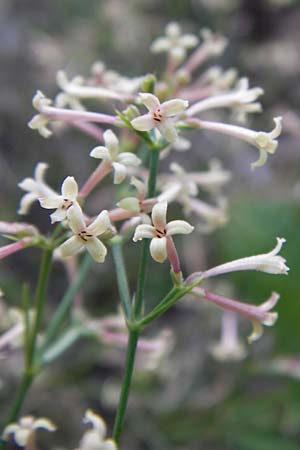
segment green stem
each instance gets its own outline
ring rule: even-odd
[[[113,438],[118,444],[123,426],[129,396],[132,377],[137,346],[139,335],[138,331],[131,331],[129,335],[125,367],[125,371],[122,384],[117,414],[115,420],[113,432]]]
[[[134,317],[137,318],[141,313],[144,294],[146,277],[147,263],[149,251],[149,243],[146,239],[142,243],[140,258],[136,296],[134,312]],[[156,180],[158,168],[159,158],[159,150],[155,149],[151,151],[149,172],[148,189],[148,197],[150,198],[155,196],[156,188]]]
[[[129,318],[131,313],[131,300],[127,277],[122,249],[122,243],[119,241],[112,241],[112,249],[113,257],[116,269],[117,280],[120,298],[126,317]]]
[[[82,284],[85,280],[88,272],[91,266],[93,261],[89,254],[87,254],[82,262],[77,276],[74,281],[69,287],[63,297],[49,325],[45,335],[44,342],[41,351],[41,354],[47,346],[52,342],[57,335],[67,315],[76,295]]]
[[[36,347],[36,343],[38,332],[40,328],[41,323],[44,304],[46,290],[52,261],[52,257],[53,251],[49,249],[45,249],[43,255],[42,262],[39,277],[38,284],[36,290],[34,301],[35,313],[35,318],[30,336],[29,337],[29,344],[26,350],[26,371],[32,371],[33,367],[35,353]]]
[[[7,423],[16,421],[30,386],[34,378],[36,371],[34,366],[35,362],[35,357],[37,336],[39,331],[42,317],[45,295],[49,277],[51,266],[53,250],[49,249],[45,249],[43,253],[42,261],[36,290],[34,299],[35,315],[33,326],[27,339],[28,344],[25,349],[25,371],[23,375],[22,381],[15,399],[13,406],[9,415]],[[0,449],[4,448],[4,440],[0,444]]]

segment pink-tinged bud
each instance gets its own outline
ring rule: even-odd
[[[0,233],[2,234],[6,234],[23,237],[24,236],[34,236],[38,234],[38,231],[36,227],[30,224],[21,222],[8,222],[0,221]]]
[[[19,251],[30,245],[33,241],[31,238],[25,238],[17,242],[0,247],[0,260],[5,258],[10,255]]]

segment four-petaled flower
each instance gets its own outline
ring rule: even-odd
[[[172,60],[177,64],[179,64],[185,59],[186,55],[186,50],[190,49],[196,46],[198,42],[197,36],[190,34],[182,34],[180,26],[176,22],[172,22],[167,25],[165,32],[166,36],[155,39],[150,48],[153,53],[167,52]]]
[[[62,257],[68,257],[76,254],[84,248],[86,248],[96,262],[104,262],[107,250],[103,243],[96,237],[101,235],[112,228],[109,218],[108,212],[104,209],[89,226],[86,225],[81,208],[76,202],[68,211],[68,217],[69,225],[74,234],[74,235],[62,244],[59,248],[60,253]]]
[[[40,428],[47,430],[52,432],[56,430],[56,426],[47,418],[40,418],[36,419],[32,416],[25,416],[20,419],[18,423],[12,423],[7,425],[4,430],[2,437],[5,441],[11,433],[13,434],[15,442],[18,446],[25,447],[31,438],[34,437],[35,431]]]
[[[50,215],[51,219],[51,223],[59,222],[66,219],[68,210],[76,201],[78,193],[78,187],[77,183],[73,177],[69,176],[63,181],[61,188],[61,196],[55,193],[47,197],[43,197],[39,198],[40,203],[43,208],[48,209],[56,209],[56,211]]]
[[[102,159],[110,164],[114,170],[114,183],[117,184],[121,183],[125,178],[128,171],[127,166],[140,166],[141,161],[136,155],[130,152],[119,152],[119,141],[116,135],[110,130],[106,130],[104,133],[104,138],[105,146],[97,146],[90,152],[90,156],[95,158]]]
[[[26,178],[18,184],[19,187],[27,192],[21,199],[18,214],[25,215],[27,214],[29,210],[32,203],[42,197],[46,198],[50,198],[54,196],[58,196],[58,194],[47,185],[44,180],[45,172],[49,166],[45,163],[40,162],[37,165],[34,172],[34,178]]]
[[[167,248],[167,242],[171,237],[172,235],[179,234],[189,234],[193,231],[194,227],[187,222],[182,220],[175,220],[168,223],[166,221],[167,206],[168,206],[167,202],[159,202],[152,208],[152,221],[153,225],[142,224],[137,226],[133,239],[134,242],[147,238],[151,239],[150,248],[150,253],[154,260],[161,263],[165,261],[168,255]]]
[[[148,131],[156,127],[167,141],[172,142],[177,138],[177,132],[173,120],[169,118],[183,112],[188,106],[188,101],[180,99],[172,99],[161,103],[157,97],[149,93],[140,93],[139,95],[142,103],[146,106],[149,111],[147,114],[137,117],[131,121],[131,125],[136,129],[140,131]]]

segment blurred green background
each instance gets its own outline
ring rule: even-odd
[[[1,220],[16,220],[16,207],[22,192],[15,185],[26,176],[30,176],[37,161],[49,162],[48,180],[58,187],[65,175],[73,175],[81,183],[94,165],[87,155],[95,142],[71,130],[46,141],[26,126],[33,113],[31,101],[34,90],[40,89],[51,98],[56,93],[55,78],[57,70],[63,68],[70,74],[87,74],[92,63],[101,58],[109,67],[130,76],[159,71],[163,66],[163,57],[154,58],[146,51],[153,39],[163,33],[164,26],[171,20],[177,20],[185,31],[196,32],[205,25],[228,36],[229,46],[219,62],[226,68],[237,67],[240,74],[250,77],[251,86],[261,86],[266,90],[263,99],[264,113],[250,120],[253,129],[270,129],[272,116],[283,115],[284,130],[276,154],[268,159],[266,166],[251,173],[249,162],[257,156],[251,149],[214,135],[193,136],[193,149],[184,160],[188,166],[203,169],[211,157],[217,156],[234,175],[228,190],[231,221],[221,230],[209,236],[194,236],[185,251],[186,271],[191,269],[191,260],[198,270],[236,258],[272,250],[276,236],[287,238],[282,253],[291,269],[289,276],[273,276],[260,273],[242,273],[226,276],[226,281],[231,282],[235,298],[260,303],[274,291],[280,292],[279,319],[273,329],[266,329],[263,338],[248,349],[248,357],[241,362],[219,363],[208,352],[209,344],[219,338],[220,314],[187,300],[170,312],[148,331],[153,335],[166,325],[175,331],[176,344],[167,361],[162,363],[157,373],[137,371],[121,449],[232,450],[297,450],[300,445],[300,305],[298,292],[300,283],[300,178],[299,161],[300,115],[299,2],[274,0],[127,0],[0,0],[0,51],[1,71],[0,134]],[[39,377],[24,406],[24,413],[50,417],[60,428],[54,435],[42,437],[42,448],[75,448],[82,431],[81,419],[86,408],[90,407],[103,414],[111,428],[125,353],[83,340]],[[19,305],[22,282],[27,281],[34,286],[40,253],[36,250],[14,255],[0,264],[0,283],[9,304]],[[118,300],[111,258],[106,264],[93,269],[84,286],[87,309],[95,316],[116,310]],[[21,376],[22,358],[17,352],[10,358],[0,360],[0,385],[1,419],[5,418]],[[48,298],[47,314],[51,314],[66,287],[65,275],[57,263],[51,281]],[[150,300],[166,290],[167,268],[150,264],[155,273],[147,290]],[[45,230],[49,229],[48,215],[35,204],[28,218]],[[274,362],[288,357],[286,370],[276,373]],[[137,265],[130,263],[129,277],[133,287]],[[241,322],[243,340],[249,331],[249,324]],[[127,259],[135,262],[135,250],[129,248]]]

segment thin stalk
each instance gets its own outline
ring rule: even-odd
[[[89,254],[87,254],[82,262],[77,276],[74,281],[69,287],[65,293],[49,325],[45,335],[44,342],[42,347],[41,352],[50,344],[57,335],[67,315],[76,295],[85,279],[93,261]]]
[[[53,250],[49,249],[45,249],[43,253],[42,261],[39,274],[38,282],[34,298],[35,316],[33,327],[27,339],[28,343],[25,350],[25,370],[23,375],[21,384],[19,388],[12,408],[8,418],[7,423],[14,422],[17,418],[24,401],[35,375],[35,357],[37,336],[40,328],[47,285],[51,267]],[[0,444],[0,449],[4,448],[5,443],[3,440]]]
[[[139,263],[138,280],[137,287],[135,304],[134,309],[134,317],[137,318],[141,313],[145,287],[146,275],[147,263],[149,251],[149,244],[148,240],[143,240],[141,250]],[[156,181],[158,168],[159,158],[159,151],[155,149],[151,151],[149,172],[148,189],[148,193],[147,197],[151,198],[155,196],[156,188]]]
[[[51,267],[53,251],[49,249],[45,249],[43,255],[39,278],[34,300],[35,313],[35,317],[32,330],[29,339],[29,344],[26,350],[26,370],[30,372],[33,368],[34,359],[36,347],[36,341],[42,318],[45,296],[49,275]]]
[[[123,255],[121,242],[113,242],[112,249],[113,257],[116,269],[117,280],[120,298],[126,317],[129,318],[131,314],[131,300],[130,293]]]
[[[131,331],[129,335],[125,367],[125,371],[121,389],[118,409],[117,414],[115,420],[113,432],[113,438],[118,444],[123,426],[130,390],[136,352],[139,335],[138,331]]]

